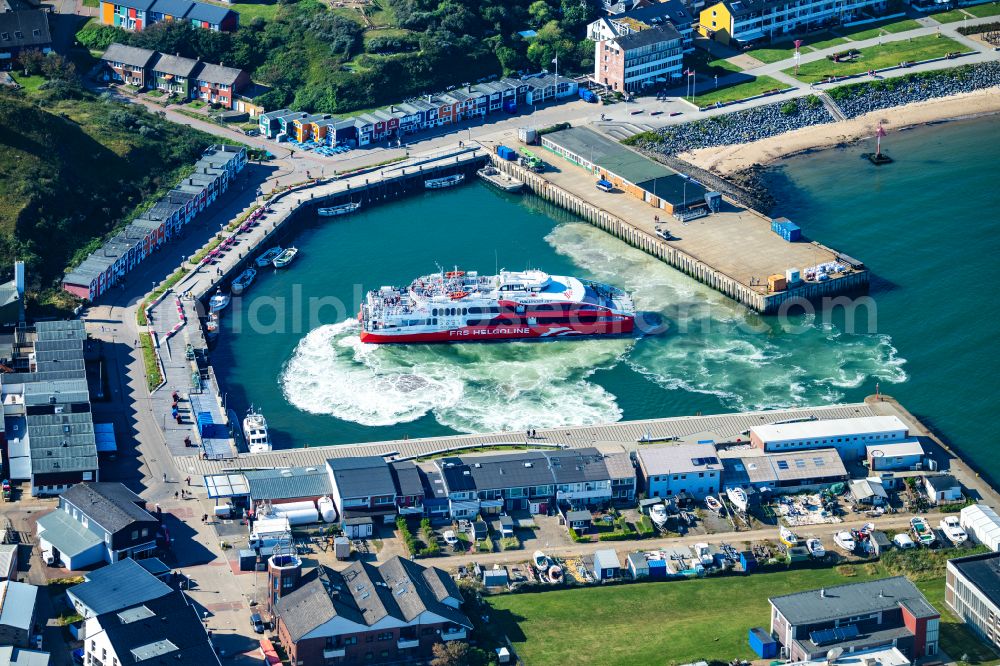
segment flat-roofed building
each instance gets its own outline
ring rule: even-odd
[[[608,181],[626,193],[668,213],[679,211],[694,203],[704,202],[705,190],[700,184],[592,130],[582,127],[573,127],[543,135],[541,141],[543,147],[582,167],[594,174],[595,180],[599,178]]]
[[[952,559],[947,562],[946,573],[945,601],[955,614],[981,638],[995,648],[1000,648],[1000,552],[991,552]]]
[[[849,475],[839,454],[834,448],[782,453],[766,453],[759,450],[740,452],[744,454],[731,457],[723,457],[723,488],[736,487],[760,490],[765,488],[775,493],[792,493],[812,489],[847,480]]]
[[[836,448],[844,460],[853,461],[863,459],[869,446],[902,441],[909,437],[909,428],[896,416],[871,416],[832,420],[811,420],[750,427],[750,440],[752,445],[768,452],[823,448]]]
[[[870,445],[866,447],[866,457],[871,471],[887,471],[896,470],[919,469],[925,453],[923,447],[917,439],[909,439],[904,441]]]

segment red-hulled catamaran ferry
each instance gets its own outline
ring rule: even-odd
[[[368,292],[359,314],[362,343],[406,343],[455,342],[629,334],[633,331],[635,311],[631,296],[616,287],[565,276],[555,276],[536,270],[517,272],[501,271],[499,275],[481,277],[478,273],[453,270],[419,277],[406,288],[387,286]]]

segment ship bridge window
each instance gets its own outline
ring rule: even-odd
[[[435,307],[435,309],[432,309],[432,316],[436,316],[438,315],[438,311]]]

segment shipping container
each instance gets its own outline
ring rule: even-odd
[[[598,96],[592,91],[588,89],[584,88],[579,88],[578,93],[580,98],[589,103],[596,103],[598,100]]]
[[[796,268],[790,268],[786,270],[785,275],[788,286],[791,286],[801,281],[800,269]]]
[[[760,627],[754,627],[749,630],[748,637],[748,643],[750,648],[763,659],[772,659],[778,657],[778,643],[766,630]]]
[[[665,579],[667,576],[667,564],[666,560],[648,560],[648,574],[650,578],[659,579]]]
[[[497,155],[502,159],[509,161],[514,161],[517,159],[517,155],[515,151],[511,148],[503,145],[498,145],[496,151]]]
[[[777,292],[784,291],[787,287],[785,276],[778,274],[768,276],[768,288],[770,292]]]

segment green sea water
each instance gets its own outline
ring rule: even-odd
[[[898,163],[879,170],[860,161],[861,147],[794,158],[772,172],[771,184],[785,214],[800,224],[808,235],[866,261],[875,274],[872,292],[878,310],[848,326],[843,315],[799,315],[787,320],[758,316],[665,265],[536,198],[499,193],[478,182],[457,189],[420,195],[332,221],[304,220],[291,240],[302,250],[292,268],[279,272],[263,271],[248,297],[225,315],[222,338],[212,357],[232,408],[253,404],[264,410],[277,448],[508,429],[512,431],[630,419],[851,401],[874,392],[876,384],[943,431],[987,469],[998,427],[989,419],[994,402],[990,380],[995,374],[997,300],[990,279],[999,243],[991,231],[998,221],[995,156],[1000,153],[1000,126],[995,119],[916,130],[892,136],[888,144]],[[405,284],[416,276],[454,265],[482,272],[530,267],[614,283],[633,292],[647,334],[634,338],[421,346],[368,346],[359,342],[355,314],[363,291],[385,284]]]

